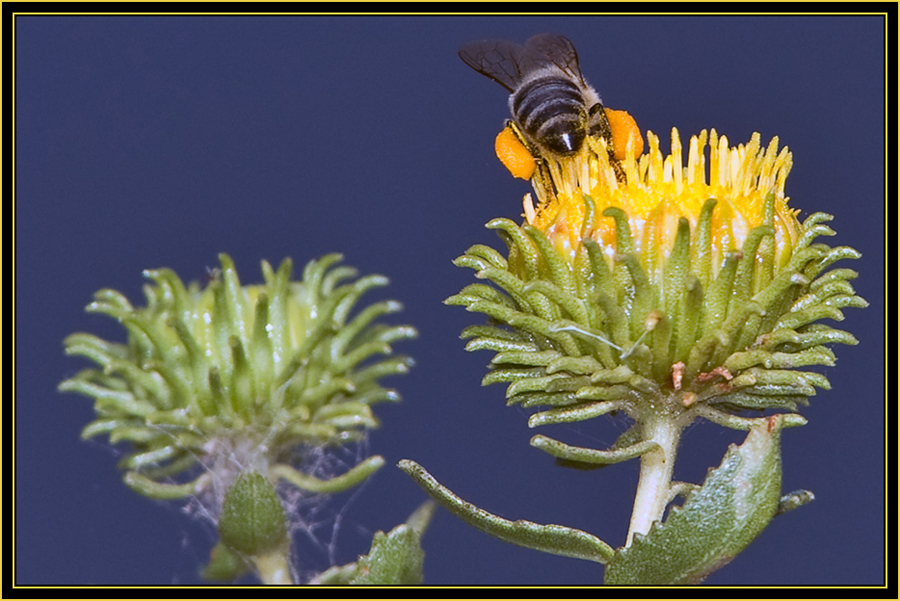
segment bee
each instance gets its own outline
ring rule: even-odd
[[[619,166],[613,157],[613,137],[607,114],[598,94],[585,80],[581,72],[576,51],[571,41],[562,35],[545,33],[533,36],[522,45],[505,40],[486,40],[471,42],[460,49],[459,56],[471,68],[500,84],[510,92],[509,105],[516,131],[536,159],[559,159],[573,156],[581,149],[587,136],[605,139],[614,166]]]

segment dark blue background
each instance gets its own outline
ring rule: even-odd
[[[838,367],[827,371],[834,387],[811,400],[808,426],[784,434],[784,489],[813,489],[816,502],[777,520],[736,560],[706,581],[711,584],[879,584],[884,570],[883,442],[884,102],[882,20],[877,17],[495,17],[157,17],[19,17],[16,22],[16,311],[16,574],[18,583],[193,583],[213,537],[170,503],[148,501],[125,488],[114,465],[119,454],[102,442],[81,443],[78,432],[92,415],[89,399],[57,393],[56,384],[87,364],[62,354],[62,338],[77,330],[121,340],[122,331],[112,320],[83,313],[95,289],[112,286],[141,303],[142,269],[169,266],[186,279],[202,279],[221,251],[231,253],[246,284],[260,281],[259,261],[293,257],[297,264],[335,250],[364,273],[382,272],[393,280],[386,294],[407,306],[399,319],[419,328],[420,339],[396,346],[419,362],[411,375],[389,381],[403,393],[403,404],[378,408],[384,426],[371,436],[371,448],[389,463],[344,510],[337,561],[347,562],[366,551],[373,531],[399,524],[426,496],[393,465],[401,458],[414,458],[465,499],[506,517],[580,527],[619,547],[626,533],[639,464],[633,461],[593,473],[557,468],[550,457],[530,447],[525,411],[505,407],[502,386],[480,387],[489,353],[466,353],[457,334],[478,317],[440,303],[474,278],[450,262],[473,243],[502,244],[483,224],[494,216],[519,217],[526,183],[511,178],[493,155],[493,138],[507,116],[505,91],[467,68],[455,54],[460,44],[486,36],[523,41],[535,32],[554,31],[568,35],[579,50],[583,70],[609,107],[626,109],[667,144],[671,126],[688,135],[712,126],[737,144],[758,130],[766,143],[774,134],[795,153],[787,191],[803,218],[816,210],[832,213],[838,235],[827,242],[859,248],[857,291],[873,305],[865,311],[849,309],[843,326],[861,339],[859,347],[837,347]],[[592,584],[602,581],[599,565],[542,554],[496,541],[441,511],[425,537],[427,584]],[[686,433],[676,477],[697,482],[739,435],[707,423],[697,423]],[[546,432],[574,444],[609,445],[623,424],[597,420]]]

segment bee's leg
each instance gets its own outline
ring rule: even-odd
[[[540,190],[539,194],[542,206],[552,199],[556,198],[557,192],[553,183],[553,179],[546,159],[536,156],[537,168],[533,177],[536,191]]]
[[[554,186],[553,181],[547,160],[534,145],[530,143],[514,120],[507,120],[505,125],[511,129],[523,146],[525,146],[534,158],[536,165],[535,172],[532,177],[532,181],[539,198],[539,207],[544,205],[552,199],[556,197],[557,192]]]
[[[614,171],[617,182],[622,183],[627,183],[627,177],[619,161],[614,158],[612,150],[609,153],[609,160],[610,164]]]
[[[608,148],[612,148],[613,144],[611,127],[608,120],[604,106],[600,103],[596,103],[588,110],[587,131],[589,136],[602,138],[606,143]]]
[[[589,136],[597,137],[601,138],[605,141],[610,164],[614,171],[617,181],[621,183],[626,183],[626,175],[619,161],[615,159],[615,153],[612,132],[605,109],[601,103],[595,103],[589,110],[587,131]]]

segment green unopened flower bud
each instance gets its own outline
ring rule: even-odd
[[[285,545],[287,530],[285,523],[285,512],[275,488],[267,478],[255,470],[245,470],[238,477],[226,493],[218,525],[221,541],[233,550],[246,556],[257,556],[267,554],[277,547]]]
[[[222,270],[203,290],[197,283],[187,286],[168,268],[145,271],[147,307],[135,307],[115,290],[100,290],[87,310],[112,316],[128,330],[128,344],[109,342],[84,332],[65,338],[66,354],[89,357],[100,369],[87,369],[60,384],[60,390],[77,392],[95,398],[96,419],[82,431],[85,438],[108,433],[111,442],[130,442],[132,451],[120,462],[127,485],[146,496],[171,499],[203,494],[214,481],[229,483],[247,466],[300,487],[329,493],[354,485],[384,464],[380,457],[371,457],[333,483],[299,471],[289,463],[296,450],[352,442],[379,424],[371,408],[379,402],[400,400],[396,391],[381,386],[382,377],[407,372],[413,361],[407,357],[393,355],[391,343],[415,336],[411,326],[391,326],[378,323],[381,317],[402,309],[396,301],[382,301],[355,312],[354,307],[365,292],[385,285],[388,279],[375,275],[359,278],[353,268],[336,265],[342,257],[333,254],[307,264],[300,282],[291,281],[292,262],[287,258],[276,271],[263,261],[264,285],[242,286],[230,257],[221,254]],[[200,462],[208,471],[191,481],[178,480]]]

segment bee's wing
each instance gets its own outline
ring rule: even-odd
[[[530,62],[550,62],[584,84],[584,80],[580,70],[577,53],[574,46],[570,40],[562,35],[550,33],[536,34],[527,40],[520,55],[528,55]]]
[[[460,58],[468,65],[475,70],[503,86],[512,93],[522,79],[522,72],[520,66],[520,58],[522,46],[513,42],[502,40],[481,40],[466,44],[459,51]]]

